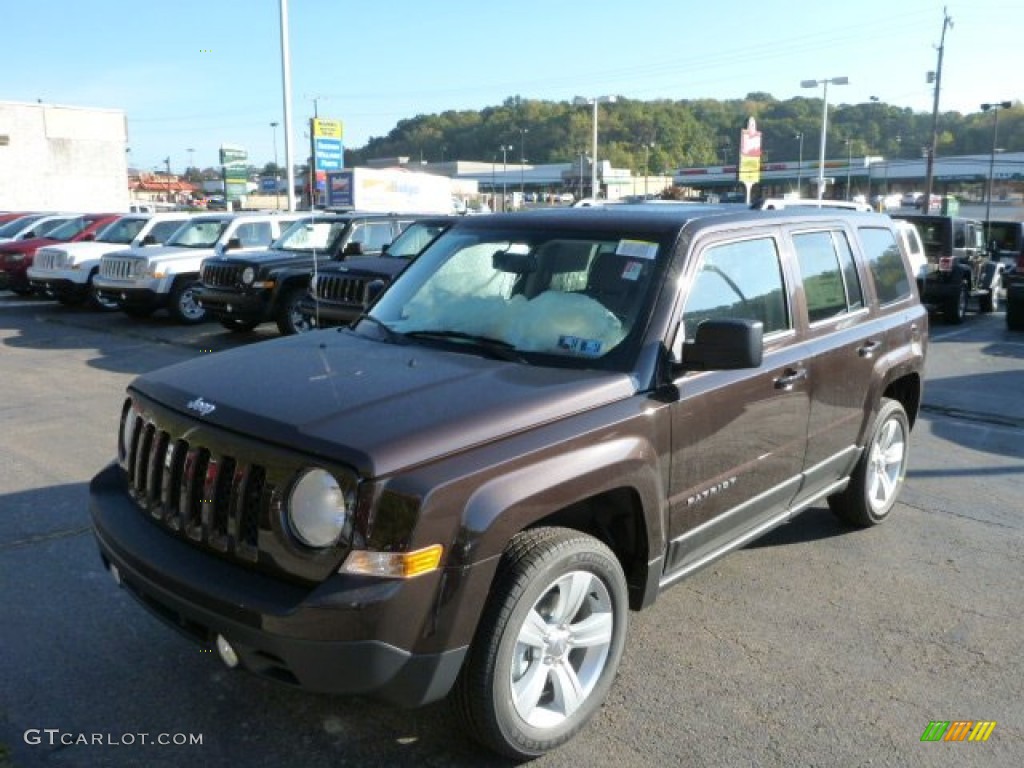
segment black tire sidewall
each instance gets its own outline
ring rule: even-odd
[[[858,470],[856,480],[866,516],[872,524],[882,523],[887,518],[899,497],[900,491],[905,481],[909,455],[909,442],[910,434],[909,421],[905,411],[899,402],[886,399],[882,404],[875,422],[864,460]],[[895,489],[888,503],[882,511],[875,510],[868,498],[869,457],[884,427],[894,419],[899,422],[904,444],[904,452]]]
[[[200,283],[195,280],[183,280],[173,287],[170,297],[170,311],[176,320],[184,324],[198,324],[206,320],[209,312],[203,311],[199,317],[190,317],[182,310],[181,303],[184,295],[191,290],[193,293],[193,302],[195,302],[195,297],[194,293],[195,289]]]
[[[505,740],[524,756],[540,755],[570,740],[602,705],[614,680],[624,647],[628,620],[628,596],[620,566],[611,553],[595,547],[585,539],[578,539],[564,555],[550,559],[533,577],[528,587],[517,596],[516,604],[502,628],[491,681],[491,700],[497,725]],[[612,641],[601,677],[581,707],[561,725],[550,729],[537,729],[524,723],[513,706],[510,688],[511,670],[518,635],[528,613],[540,597],[557,579],[572,571],[589,571],[604,583],[612,603],[613,619]]]
[[[281,333],[288,335],[297,335],[314,329],[310,328],[299,328],[295,323],[292,313],[298,313],[298,306],[306,292],[305,287],[293,286],[286,289],[281,297],[277,317],[277,324]]]

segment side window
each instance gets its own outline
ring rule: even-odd
[[[364,252],[378,252],[393,239],[392,226],[389,221],[381,221],[377,222],[367,222],[356,227],[349,241],[362,243]]]
[[[894,233],[886,228],[860,228],[859,233],[869,268],[880,304],[888,304],[911,296],[910,283]]]
[[[777,245],[773,238],[759,238],[708,247],[702,254],[701,263],[688,296],[683,317],[686,340],[692,341],[698,325],[704,320],[734,318],[763,321],[765,335],[791,328],[788,303]]]
[[[148,234],[152,236],[157,243],[163,243],[185,222],[178,220],[174,221],[166,221],[155,224]]]
[[[859,280],[850,247],[844,231],[809,233],[794,235],[793,240],[803,284],[809,322],[814,323],[844,314],[864,306]]]
[[[268,245],[273,239],[272,230],[270,222],[251,222],[244,223],[239,226],[235,236],[239,239],[243,247],[256,247]]]
[[[850,244],[845,232],[835,232],[833,235],[837,248],[843,273],[848,308],[852,311],[865,307],[860,279]]]

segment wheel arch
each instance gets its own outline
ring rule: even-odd
[[[523,530],[550,526],[570,528],[593,536],[614,551],[626,575],[631,608],[638,609],[652,603],[656,594],[665,537],[660,499],[664,497],[653,448],[643,441],[624,439],[600,446],[591,446],[495,477],[475,491],[465,505],[460,532],[464,556],[474,561],[495,560],[513,536]]]

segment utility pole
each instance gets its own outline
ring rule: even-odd
[[[170,160],[169,155],[164,161],[166,166],[167,180],[167,202],[170,203],[172,202],[171,178],[171,171]]]
[[[934,165],[935,156],[937,151],[939,103],[945,35],[948,28],[952,28],[953,22],[945,7],[943,11],[944,17],[942,31],[938,48],[938,55],[937,68],[934,74],[934,91],[931,138],[930,146],[928,150],[926,164],[926,181],[922,207],[923,213],[928,213],[930,209],[930,204],[933,187]]]

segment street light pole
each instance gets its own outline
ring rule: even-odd
[[[521,127],[519,130],[521,139],[520,146],[520,170],[521,180],[520,184],[521,204],[525,201],[525,164],[526,160],[525,153],[525,134],[529,130]]]
[[[795,136],[799,141],[798,163],[797,176],[797,197],[802,198],[802,166],[803,154],[804,132],[798,132]]]
[[[274,164],[275,199],[275,209],[280,209],[280,197],[278,165],[278,156],[276,138],[276,130],[279,124],[279,123],[275,121],[269,123],[272,128]]]
[[[597,177],[598,145],[598,105],[601,103],[614,103],[616,100],[616,96],[609,96],[605,95],[591,98],[575,96],[573,103],[576,105],[592,105],[593,110],[592,123],[592,154],[591,177],[591,194],[594,199],[599,198]]]
[[[801,80],[801,87],[812,88],[823,85],[823,107],[822,128],[819,152],[819,161],[817,181],[817,199],[821,201],[823,197],[825,182],[824,172],[827,136],[828,106],[828,99],[827,92],[829,84],[840,85],[845,85],[850,82],[847,76],[841,76],[817,80]]]
[[[507,211],[507,152],[511,151],[515,148],[511,145],[506,145],[502,144],[500,148],[503,156],[503,185],[502,208],[502,212]]]
[[[845,198],[847,200],[851,200],[850,188],[851,180],[852,150],[852,139],[845,139],[848,151],[848,157],[846,177]]]
[[[167,202],[170,203],[172,202],[171,180],[171,175],[170,160],[169,155],[164,161],[166,165],[167,179]]]
[[[1002,101],[1004,102],[986,103],[980,105],[983,112],[993,111],[993,128],[986,201],[985,234],[985,245],[987,249],[990,244],[990,230],[991,208],[994,184],[994,164],[997,147],[998,113],[1000,109],[1009,109],[1012,105],[1010,101]]]

